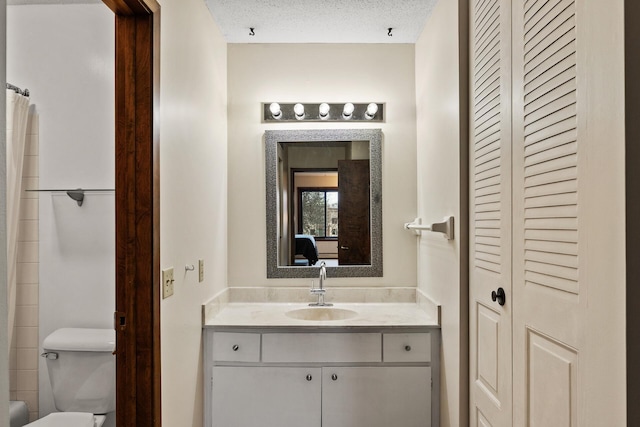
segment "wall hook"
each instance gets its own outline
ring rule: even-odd
[[[188,265],[185,265],[185,271],[193,271],[195,270],[195,266],[192,264]]]
[[[78,206],[82,206],[83,204],[84,196],[84,192],[81,188],[76,190],[70,190],[66,191],[67,195],[71,198],[77,202]]]
[[[249,35],[251,36],[255,36],[255,28],[251,27],[250,26],[250,30]]]
[[[393,35],[392,32],[393,28],[389,27],[388,30],[388,34],[386,34],[390,37],[394,36]]]

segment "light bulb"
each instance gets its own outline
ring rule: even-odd
[[[369,120],[373,119],[376,114],[378,110],[378,105],[375,103],[372,103],[368,104],[365,115],[365,117]]]
[[[330,106],[326,103],[321,103],[319,106],[319,112],[320,118],[325,119],[327,119],[330,110]]]
[[[294,106],[294,111],[296,118],[296,119],[301,120],[304,118],[305,114],[305,110],[304,105],[300,103],[296,103]]]
[[[274,119],[279,119],[282,115],[281,109],[279,104],[274,102],[275,103],[271,103],[269,108],[272,115]]]
[[[343,108],[343,117],[346,118],[351,118],[355,108],[353,104],[351,103],[346,103]]]

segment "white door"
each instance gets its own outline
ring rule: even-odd
[[[253,367],[213,367],[212,372],[212,424],[217,427],[321,427],[321,368]]]
[[[583,346],[586,319],[582,315],[586,300],[580,297],[579,257],[582,250],[579,211],[582,196],[578,183],[581,155],[578,124],[578,101],[576,22],[576,5],[574,0],[560,0],[551,2],[514,2],[513,12],[513,268],[514,426],[576,427],[578,422],[578,355]]]
[[[471,0],[471,74],[470,203],[470,426],[510,427],[512,423],[512,352],[511,329],[512,325],[511,282],[511,91],[510,0]],[[497,295],[504,291],[504,300]]]
[[[322,413],[322,427],[431,427],[431,367],[334,367],[332,368],[323,368]]]
[[[625,426],[625,388],[624,287],[624,173],[619,171],[624,163],[624,112],[623,40],[623,0],[474,0],[471,8],[472,104],[471,178],[470,323],[471,425],[544,427]],[[485,118],[492,113],[495,139],[499,128],[503,131],[491,163],[495,169],[493,190],[489,191],[482,185],[487,162],[485,156]],[[485,45],[509,51],[496,53],[490,81],[502,82],[484,89]],[[506,303],[502,308],[492,305],[486,294],[499,283],[504,283]],[[489,114],[485,105],[494,105],[495,111]],[[500,380],[505,375],[512,377],[512,382]]]

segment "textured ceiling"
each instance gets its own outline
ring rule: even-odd
[[[438,0],[201,0],[205,2],[229,43],[415,43],[420,35],[431,12]],[[80,4],[101,3],[101,0],[7,0],[8,5],[39,4]],[[249,36],[250,27],[255,28],[255,36]],[[391,38],[387,35],[389,27],[393,28]]]
[[[229,43],[415,43],[421,33],[434,5],[439,0],[204,0]],[[255,28],[255,36],[248,35],[251,27]],[[387,35],[389,27],[393,28],[391,38]]]

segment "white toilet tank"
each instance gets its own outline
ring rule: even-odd
[[[104,414],[115,411],[115,357],[112,353],[115,348],[115,331],[110,329],[63,328],[55,331],[44,339],[43,345],[49,376],[56,408],[60,411],[67,412],[87,412],[95,414]]]

